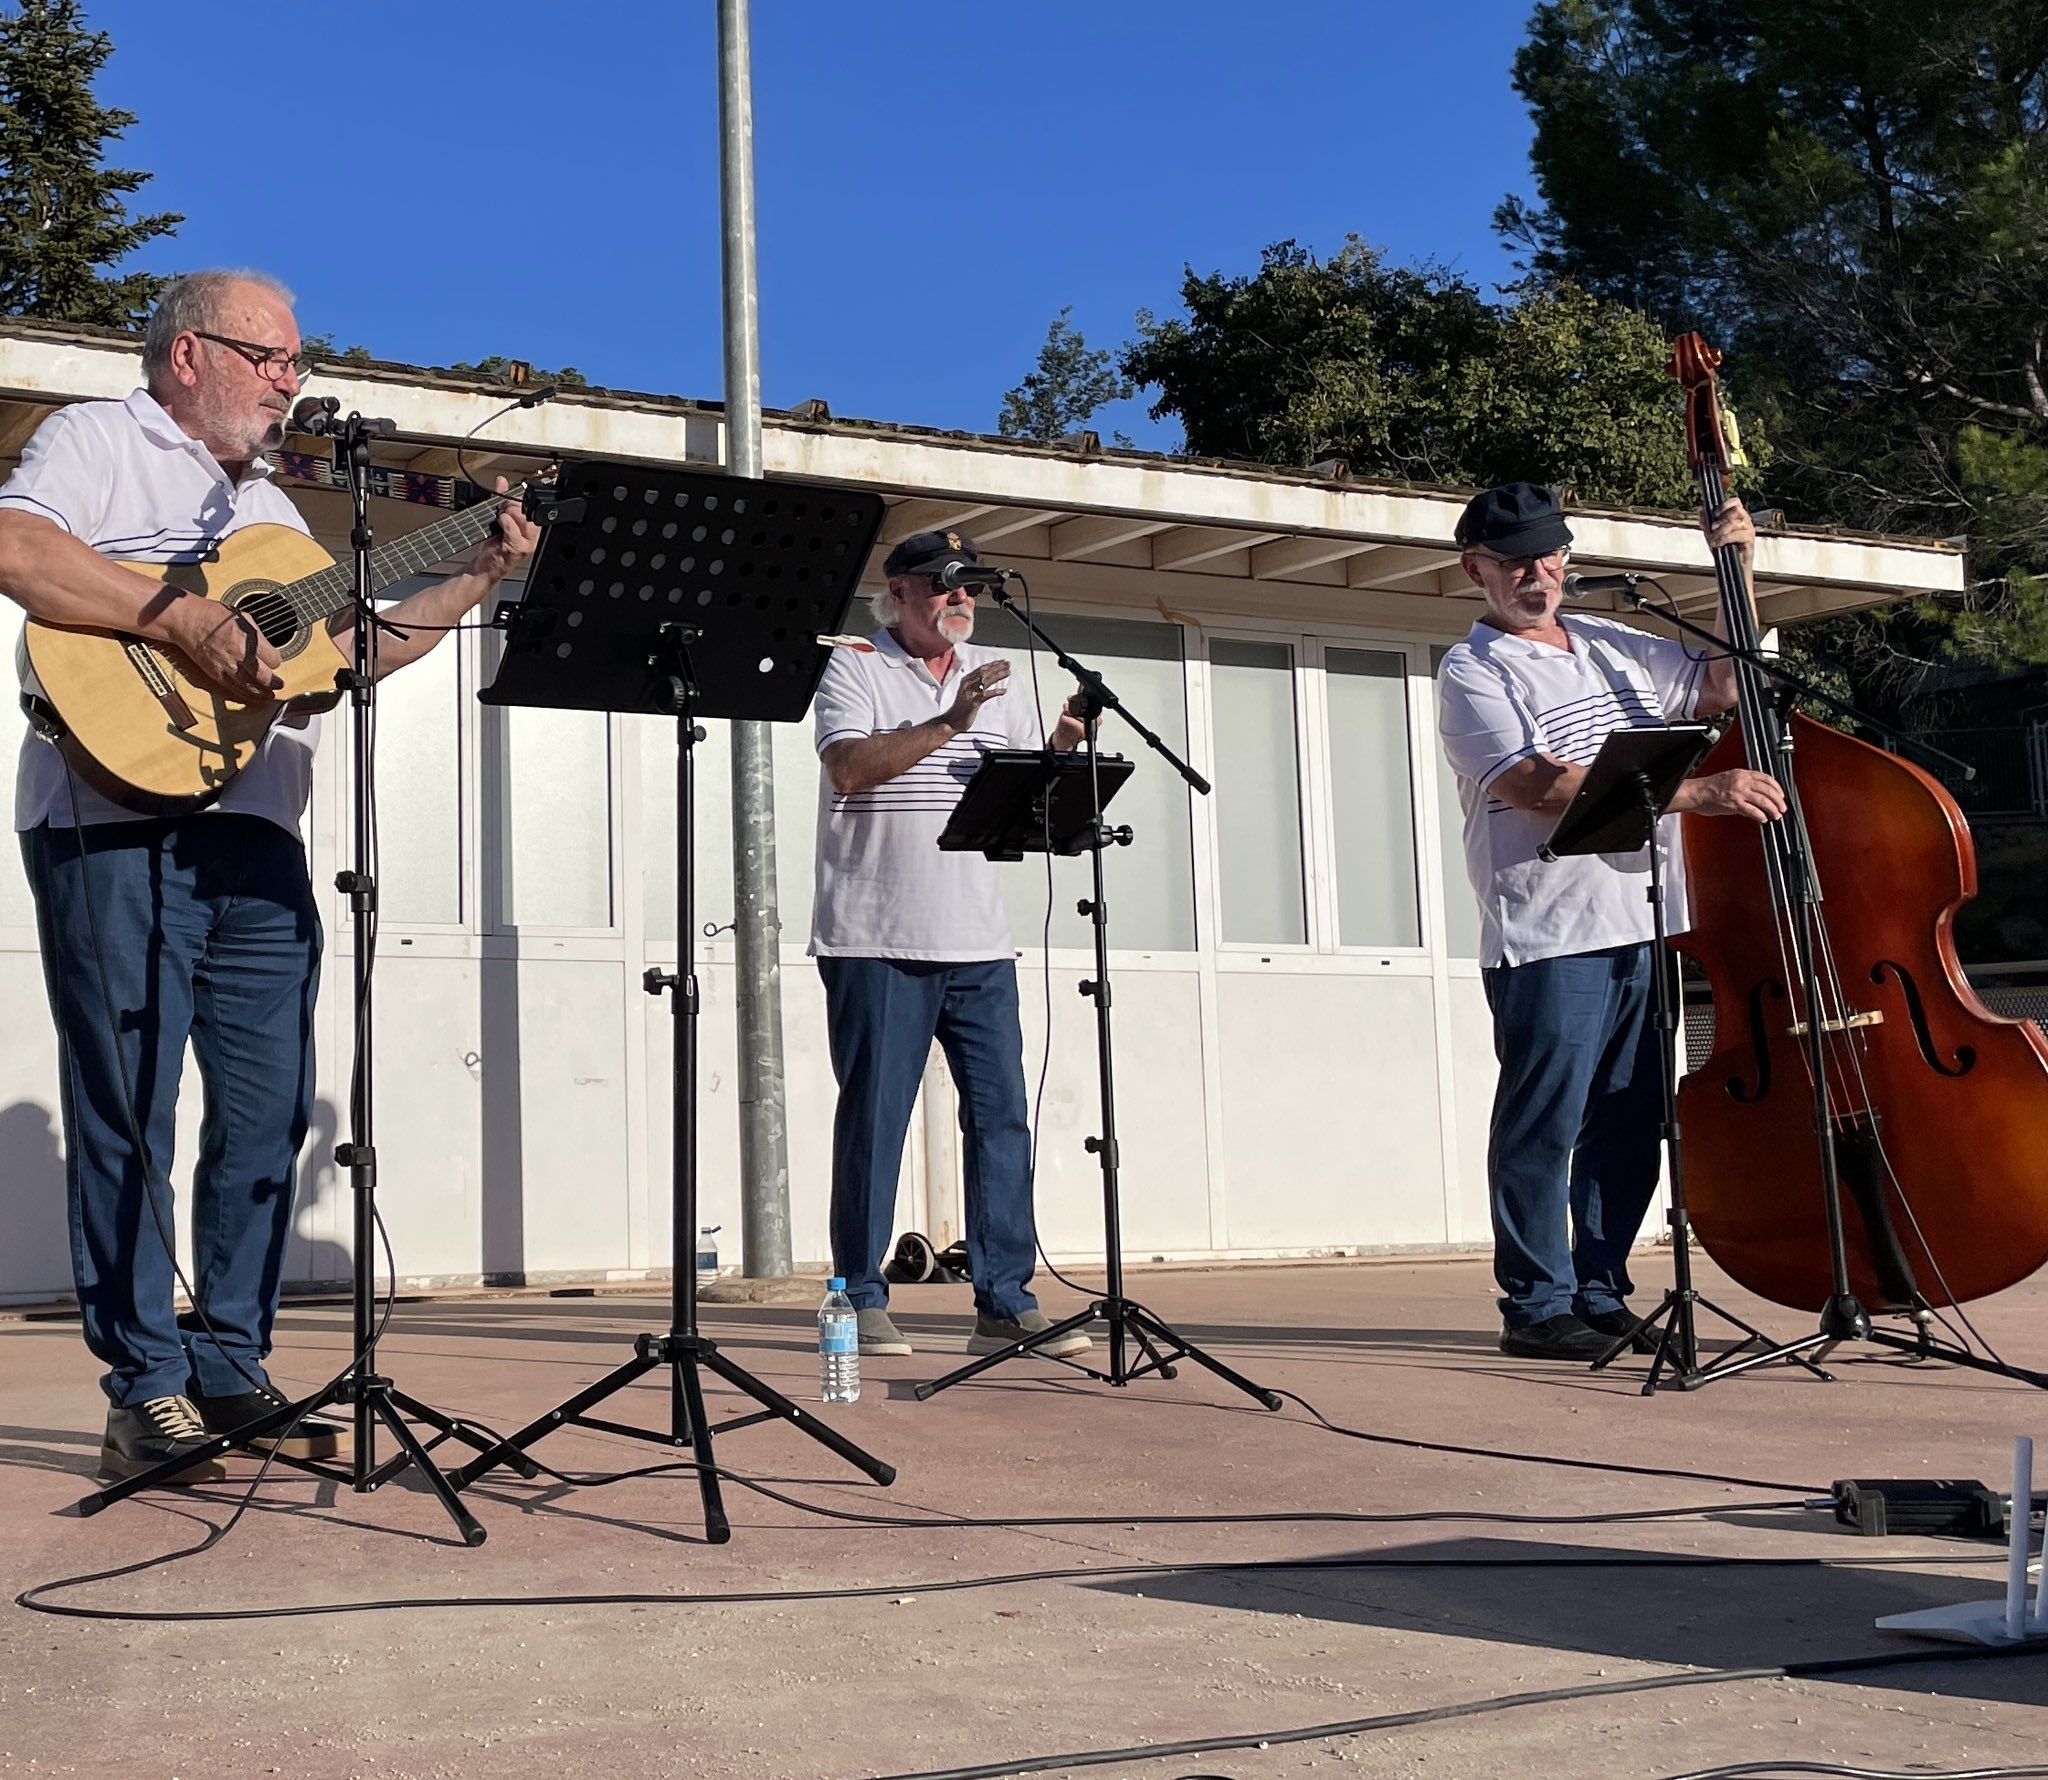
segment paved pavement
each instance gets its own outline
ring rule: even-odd
[[[2048,1433],[2048,1396],[1979,1374],[1841,1355],[1834,1386],[1778,1369],[1696,1394],[1638,1395],[1639,1364],[1602,1377],[1498,1355],[1484,1267],[1464,1261],[1144,1273],[1134,1285],[1149,1306],[1265,1384],[1297,1393],[1368,1440],[1327,1433],[1295,1406],[1273,1415],[1196,1369],[1115,1391],[1046,1364],[1014,1365],[920,1405],[909,1391],[959,1353],[968,1309],[959,1288],[907,1288],[896,1305],[920,1352],[870,1364],[863,1401],[829,1418],[901,1472],[881,1491],[781,1425],[722,1437],[720,1463],[841,1513],[901,1516],[904,1528],[834,1521],[735,1486],[731,1545],[704,1546],[695,1485],[675,1475],[589,1489],[489,1480],[469,1494],[490,1540],[464,1549],[430,1495],[401,1482],[372,1495],[276,1477],[215,1550],[57,1597],[105,1609],[237,1612],[406,1598],[426,1607],[194,1624],[63,1620],[0,1607],[0,1773],[13,1776],[552,1776],[845,1780],[1339,1723],[1523,1694],[1669,1679],[1688,1684],[1513,1706],[1446,1721],[1088,1770],[1148,1779],[1292,1776],[1311,1766],[1366,1775],[1654,1777],[1767,1757],[1942,1768],[2040,1759],[2048,1658],[1858,1671],[1834,1678],[1714,1680],[1711,1672],[1921,1648],[1873,1631],[1877,1614],[1996,1591],[1996,1552],[1963,1542],[1853,1537],[1801,1503],[1839,1476],[2006,1478],[2015,1432]],[[75,1323],[0,1323],[0,1590],[149,1558],[227,1523],[240,1492],[228,1484],[164,1494],[83,1520],[68,1507],[90,1484],[102,1413]],[[626,1357],[634,1332],[664,1325],[659,1297],[443,1298],[400,1306],[382,1361],[413,1395],[500,1426],[536,1413]],[[738,1361],[815,1408],[814,1335],[806,1309],[750,1305],[707,1309],[704,1326]],[[346,1357],[346,1306],[292,1309],[272,1371],[310,1387]],[[1971,1310],[1990,1339],[2020,1362],[2047,1363],[2040,1280]],[[660,1462],[660,1449],[573,1431],[542,1444],[551,1463],[591,1471]],[[1150,1571],[1135,1566],[1365,1557],[1397,1566]],[[1107,1516],[1102,1524],[919,1529],[919,1519]],[[1746,1300],[1710,1273],[1705,1285],[1775,1332],[1798,1332],[1806,1319]],[[1267,1516],[1254,1524],[1152,1524],[1158,1515]],[[1611,1566],[1642,1557],[1744,1559],[1744,1565]],[[666,1398],[641,1386],[627,1407],[660,1426]],[[796,1590],[880,1589],[860,1600],[798,1601]],[[1044,1570],[1061,1574],[962,1590],[961,1582]],[[711,1605],[689,1597],[738,1591],[771,1598]]]

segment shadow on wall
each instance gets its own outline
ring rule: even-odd
[[[0,1228],[6,1232],[6,1261],[0,1275],[0,1290],[11,1296],[71,1296],[73,1288],[67,1217],[65,1170],[57,1121],[51,1110],[31,1100],[0,1107]]]
[[[0,1228],[6,1235],[4,1271],[0,1271],[0,1292],[15,1298],[68,1298],[74,1295],[70,1254],[65,1171],[59,1126],[51,1110],[31,1100],[0,1107]],[[349,1192],[333,1160],[339,1111],[325,1099],[318,1102],[300,1161],[293,1238],[286,1265],[287,1289],[334,1285],[351,1277],[347,1243],[305,1233],[334,1227],[334,1219],[319,1214],[335,1196]]]
[[[317,1100],[298,1164],[298,1182],[292,1223],[293,1233],[285,1264],[285,1293],[330,1289],[347,1283],[352,1277],[351,1251],[346,1243],[314,1232],[350,1227],[345,1208],[350,1189],[334,1159],[340,1128],[341,1110],[324,1096]],[[341,1217],[328,1215],[331,1207],[343,1210]]]

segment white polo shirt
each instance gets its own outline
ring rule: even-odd
[[[1488,967],[1589,952],[1653,938],[1648,852],[1573,856],[1546,863],[1536,855],[1556,818],[1508,805],[1487,789],[1508,768],[1539,753],[1569,764],[1590,763],[1608,734],[1619,728],[1653,726],[1692,715],[1704,666],[1679,643],[1606,619],[1574,614],[1559,618],[1572,642],[1569,650],[1520,638],[1482,621],[1445,655],[1438,674],[1439,729],[1463,807],[1466,864],[1482,913],[1481,964]],[[1689,922],[1676,816],[1660,824],[1668,931],[1681,932]]]
[[[29,442],[15,472],[0,489],[0,505],[46,517],[112,560],[156,564],[199,560],[220,539],[251,524],[274,524],[309,530],[289,498],[269,480],[272,467],[258,459],[239,484],[231,482],[204,445],[186,435],[146,390],[138,389],[124,401],[79,402],[48,416]],[[319,733],[318,718],[279,721],[211,810],[259,815],[296,834],[310,794],[311,761]],[[25,736],[17,770],[15,828],[24,831],[47,821],[68,826],[73,820],[64,765],[56,749],[31,731]],[[80,783],[78,819],[87,824],[138,820],[137,815]]]
[[[1028,690],[1012,678],[1003,696],[982,703],[973,729],[951,739],[899,777],[861,792],[840,794],[821,771],[811,954],[945,962],[991,961],[1015,956],[995,864],[976,852],[942,852],[935,843],[984,753],[990,749],[1043,747],[1043,732]],[[816,748],[927,722],[954,704],[963,674],[1000,657],[990,650],[959,644],[943,683],[883,630],[862,646],[834,650],[814,704]]]

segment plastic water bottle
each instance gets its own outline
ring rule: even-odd
[[[716,1277],[719,1270],[719,1258],[715,1236],[722,1226],[701,1227],[696,1247],[696,1274],[700,1284]]]
[[[857,1313],[846,1296],[844,1278],[835,1276],[828,1280],[828,1292],[818,1312],[821,1400],[827,1403],[852,1403],[858,1401],[860,1390]]]

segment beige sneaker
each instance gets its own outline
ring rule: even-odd
[[[884,1307],[862,1308],[857,1313],[858,1349],[861,1356],[884,1356],[907,1355],[913,1352],[911,1344],[894,1323]]]
[[[1052,1327],[1051,1322],[1042,1310],[1034,1308],[1015,1319],[994,1318],[977,1313],[975,1330],[967,1342],[967,1352],[976,1355],[989,1354]],[[1076,1327],[1029,1350],[1032,1354],[1054,1359],[1066,1358],[1088,1351],[1093,1345],[1090,1337]]]

